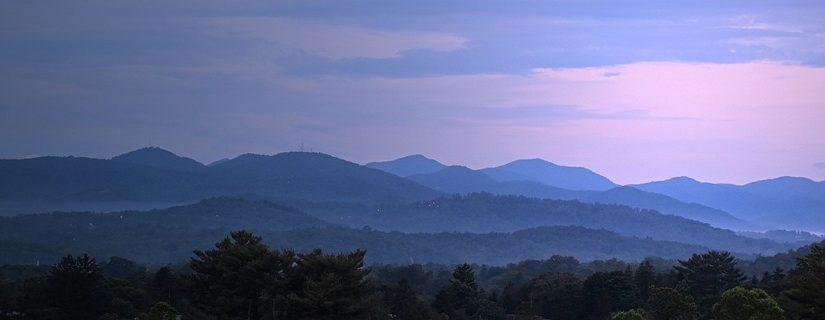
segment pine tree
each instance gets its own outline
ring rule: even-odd
[[[810,252],[804,256],[797,258],[797,266],[792,275],[792,288],[785,292],[788,298],[797,305],[794,311],[804,318],[809,319],[825,319],[825,247],[821,246],[812,246]]]
[[[389,311],[400,319],[410,319],[418,301],[415,291],[410,286],[406,279],[401,279],[398,283],[395,289],[392,300],[392,305]]]
[[[66,319],[86,319],[95,318],[101,315],[105,304],[107,302],[103,294],[102,282],[103,278],[101,269],[94,259],[85,254],[76,258],[71,255],[65,257],[56,265],[51,270],[47,279],[47,284],[53,298],[52,303],[60,309]]]
[[[246,231],[236,231],[230,233],[230,237],[224,239],[216,244],[214,249],[203,252],[195,251],[196,257],[191,259],[190,266],[193,271],[192,277],[193,301],[197,314],[207,317],[226,319],[259,319],[266,308],[261,298],[277,278],[280,270],[278,261],[283,259],[272,252],[261,242],[261,238]]]
[[[679,265],[674,267],[686,282],[688,289],[688,293],[692,295],[696,301],[702,315],[709,315],[713,305],[719,298],[724,291],[737,286],[741,284],[746,278],[737,267],[737,260],[729,252],[709,251],[707,253],[701,254],[693,254],[691,258],[686,261],[679,260]]]
[[[478,311],[480,294],[475,278],[473,269],[470,265],[465,263],[456,267],[453,272],[449,283],[437,293],[433,306],[437,310],[442,313],[447,315],[451,319],[464,319],[472,317]]]
[[[365,268],[363,260],[366,253],[363,249],[351,253],[326,255],[317,249],[308,254],[299,255],[295,276],[301,288],[289,297],[290,310],[298,319],[360,319],[369,313],[368,297],[370,293],[367,278],[369,270]]]
[[[650,287],[654,285],[656,276],[654,268],[650,261],[644,260],[638,267],[635,271],[633,275],[633,279],[636,285],[639,290],[639,295],[642,300],[646,301],[649,296],[649,291]]]
[[[585,311],[590,319],[603,319],[607,318],[614,312],[622,310],[627,310],[639,307],[642,301],[638,298],[638,290],[632,280],[625,272],[619,271],[612,272],[599,272],[595,273],[586,279],[583,284],[583,303]]]

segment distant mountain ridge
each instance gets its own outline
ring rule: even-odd
[[[344,206],[307,203],[294,205],[321,219],[354,227],[369,226],[377,230],[408,232],[509,232],[541,226],[580,226],[593,229],[606,229],[626,236],[647,237],[658,240],[697,244],[706,247],[729,251],[768,254],[786,250],[792,246],[767,240],[760,240],[737,235],[732,231],[713,227],[705,223],[676,216],[663,214],[653,210],[632,208],[624,205],[587,203],[574,200],[554,200],[530,198],[519,196],[496,195],[488,193],[474,193],[462,196],[448,196],[406,204],[387,204],[375,206]]]
[[[433,198],[448,193],[490,192],[496,194],[620,204],[659,211],[710,223],[716,226],[738,230],[763,231],[773,229],[805,230],[825,233],[825,183],[804,178],[782,177],[742,185],[701,183],[686,177],[623,187],[586,168],[560,166],[541,159],[517,160],[498,167],[475,170],[458,166],[448,166],[418,154],[395,160],[361,165],[320,153],[290,152],[273,155],[246,154],[206,165],[157,147],[148,147],[125,153],[108,160],[78,157],[47,157],[13,160],[0,160],[0,214],[13,214],[64,208],[83,208],[84,202],[90,208],[146,208],[149,203],[168,204],[191,202],[210,197],[229,195],[259,195],[268,199],[303,199],[311,201],[401,203]]]
[[[524,196],[549,199],[570,200],[574,199],[586,202],[595,202],[611,204],[620,204],[640,208],[654,209],[667,214],[671,214],[711,224],[718,227],[740,230],[751,230],[760,228],[735,217],[726,212],[701,205],[685,203],[670,197],[640,190],[630,187],[617,187],[604,191],[575,191],[558,188],[533,181],[497,181],[488,176],[484,171],[479,171],[459,166],[451,166],[434,173],[409,176],[409,179],[436,190],[447,193],[466,194],[476,192],[488,192],[500,195],[520,195]]]
[[[686,177],[679,177],[666,180],[635,185],[639,189],[666,195],[684,201],[697,203],[727,211],[738,216],[751,221],[757,221],[777,228],[781,228],[825,232],[825,181],[817,182],[806,178],[792,177],[783,177],[758,181],[743,185],[703,183]]]
[[[517,160],[501,166],[480,170],[498,181],[516,181],[520,180],[533,181],[564,189],[573,190],[590,190],[603,191],[619,186],[607,178],[583,167],[572,167],[562,166],[540,159],[528,159],[524,160]]]
[[[466,262],[504,264],[520,260],[545,258],[555,254],[574,256],[583,260],[615,258],[637,260],[650,256],[670,258],[682,258],[708,249],[697,245],[624,236],[605,230],[596,230],[572,226],[546,226],[506,233],[473,234],[469,233],[418,233],[408,234],[336,227],[292,207],[262,201],[223,197],[206,200],[191,205],[141,212],[132,211],[108,213],[70,212],[28,215],[0,219],[0,263],[53,263],[67,253],[86,252],[103,260],[115,255],[153,264],[164,264],[184,261],[191,256],[192,250],[208,248],[231,230],[248,229],[261,236],[275,248],[289,248],[304,252],[318,247],[331,252],[350,251],[356,248],[366,248],[370,253],[370,261],[389,263],[427,262],[456,263]]]
[[[21,202],[30,201],[47,202],[134,201],[194,201],[210,197],[250,193],[276,198],[303,198],[312,200],[343,201],[411,201],[435,197],[440,193],[403,178],[320,153],[298,152],[283,153],[271,156],[247,154],[208,167],[159,148],[145,148],[117,156],[110,160],[75,157],[48,157],[14,160],[0,160],[0,201]]]
[[[365,166],[394,174],[398,176],[405,177],[420,174],[429,174],[441,170],[447,166],[433,159],[431,159],[419,154],[416,154],[392,160],[380,162],[372,162],[365,164]]]
[[[156,147],[147,147],[119,155],[112,158],[111,160],[114,161],[143,165],[172,170],[198,170],[204,168],[203,164],[195,160],[188,158],[179,156],[169,151]]]

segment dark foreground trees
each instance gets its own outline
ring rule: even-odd
[[[818,246],[814,246],[808,254],[798,259],[797,263],[797,267],[792,274],[792,279],[793,286],[790,290],[786,291],[786,295],[791,301],[793,310],[801,317],[808,319],[825,319],[825,247]]]
[[[105,298],[101,268],[94,259],[85,254],[77,257],[70,255],[65,257],[53,267],[46,278],[29,280],[24,287],[23,310],[30,318],[43,319],[61,319],[74,320],[95,319],[110,308],[110,301]]]
[[[778,271],[744,284],[734,258],[724,251],[698,254],[674,267],[655,259],[636,265],[613,260],[584,263],[559,257],[541,261],[526,261],[505,266],[386,265],[374,267],[372,272],[364,266],[365,252],[361,250],[332,254],[315,250],[305,253],[269,249],[260,237],[244,231],[236,231],[209,250],[197,251],[188,264],[162,267],[151,271],[126,259],[114,258],[102,264],[87,256],[67,256],[52,268],[39,268],[41,277],[15,276],[15,267],[0,267],[0,319],[138,319],[142,320],[191,319],[364,319],[387,320],[462,319],[605,319],[686,320],[708,319],[725,320],[823,319],[823,298],[825,294],[825,249],[813,247],[788,274]],[[712,305],[703,316],[696,302],[699,298]]]
[[[741,287],[736,287],[723,293],[719,302],[714,305],[712,312],[715,320],[784,320],[784,315],[783,311],[773,298],[764,291],[760,289],[753,289],[749,290]]]
[[[369,312],[366,272],[363,264],[364,251],[360,250],[345,254],[326,255],[317,249],[308,254],[297,255],[290,251],[270,250],[261,242],[261,238],[244,231],[238,231],[216,244],[216,248],[205,252],[197,251],[190,264],[192,271],[192,313],[205,318],[231,319],[361,319]]]
[[[701,314],[706,316],[710,314],[711,309],[713,305],[719,298],[723,292],[729,289],[740,285],[745,278],[742,273],[737,267],[737,260],[728,252],[710,251],[703,254],[693,254],[691,258],[686,261],[679,261],[680,265],[675,267],[685,282],[689,293],[695,299]]]

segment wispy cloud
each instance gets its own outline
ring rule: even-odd
[[[239,37],[262,42],[261,48],[275,55],[305,55],[327,57],[335,59],[362,58],[397,58],[407,51],[414,50],[450,51],[463,49],[468,39],[454,34],[411,30],[389,30],[319,22],[299,19],[276,17],[235,17],[233,18],[212,18],[205,21],[214,35],[221,37]]]

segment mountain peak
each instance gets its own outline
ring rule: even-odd
[[[179,157],[172,152],[162,148],[155,146],[149,146],[130,151],[114,157],[111,159],[120,159],[132,157],[140,156],[147,157],[145,156],[160,157]]]
[[[539,158],[534,158],[530,159],[521,159],[509,162],[503,166],[514,165],[530,165],[553,166],[558,167],[560,166],[552,162]]]
[[[434,173],[446,167],[444,164],[420,154],[415,154],[388,161],[367,163],[365,166],[375,169],[381,170],[390,173],[403,177],[408,177],[413,175]]]
[[[685,176],[677,176],[679,177],[675,177],[665,180],[665,182],[669,182],[686,183],[701,183],[699,181],[689,177]]]
[[[494,179],[500,181],[532,181],[555,187],[571,190],[607,190],[617,186],[617,185],[605,177],[598,174],[586,168],[562,166],[542,159],[535,158],[517,160],[498,167],[483,169],[482,171]]]
[[[202,168],[203,164],[189,158],[179,156],[172,152],[155,146],[139,149],[116,156],[110,159],[114,161],[149,166],[167,169],[188,171]]]

